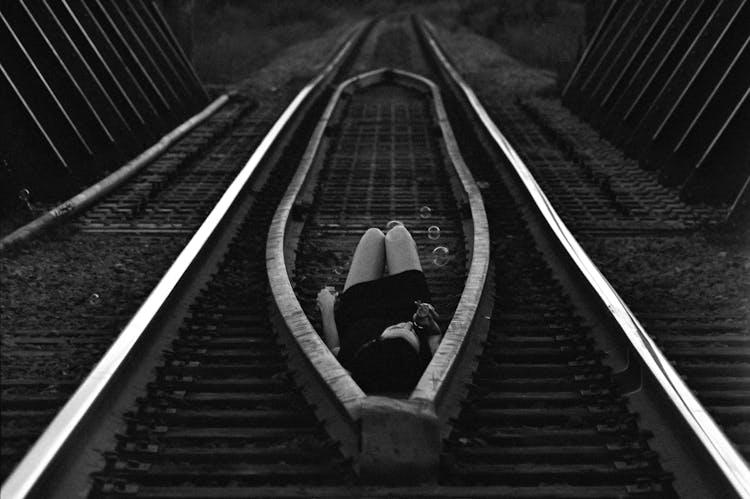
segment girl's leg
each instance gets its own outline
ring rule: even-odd
[[[345,284],[344,292],[351,286],[358,283],[382,278],[385,261],[385,247],[384,243],[385,237],[382,231],[376,228],[370,228],[365,233],[360,240],[356,248]]]
[[[389,275],[393,275],[408,270],[422,270],[416,244],[408,230],[403,225],[398,225],[390,230],[385,237],[385,249]]]

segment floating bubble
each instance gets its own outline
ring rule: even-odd
[[[449,262],[450,258],[450,252],[447,247],[442,246],[438,246],[432,250],[433,257],[432,261],[435,266],[439,267],[443,267]]]
[[[432,240],[437,240],[440,238],[441,232],[440,228],[437,226],[433,225],[428,228],[427,233],[429,239]]]
[[[342,267],[338,266],[336,266],[333,268],[333,272],[337,275],[342,275],[344,271]]]
[[[30,199],[30,193],[29,189],[25,188],[20,190],[18,196],[19,200],[20,200],[25,203],[28,203]]]
[[[97,305],[100,301],[101,299],[99,294],[97,293],[92,293],[89,298],[89,303],[92,305]]]
[[[419,213],[420,218],[425,219],[430,218],[432,214],[432,209],[428,206],[424,206],[420,208]]]
[[[403,226],[404,225],[401,221],[397,220],[390,220],[386,225],[386,229],[389,230],[399,225]]]

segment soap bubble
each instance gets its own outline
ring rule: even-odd
[[[100,301],[101,299],[99,294],[97,293],[92,293],[89,298],[89,303],[92,305],[97,305]]]
[[[401,221],[397,220],[390,220],[386,225],[386,229],[389,230],[399,225],[404,225]]]
[[[434,225],[429,227],[427,231],[428,237],[431,240],[437,240],[440,238],[441,232],[440,228]]]
[[[20,190],[18,194],[18,198],[25,206],[31,213],[32,210],[32,206],[30,200],[30,192],[28,188],[24,188]]]
[[[342,267],[340,266],[336,266],[333,268],[333,272],[337,275],[342,275],[344,271]]]
[[[432,214],[432,209],[428,206],[424,206],[420,208],[419,213],[420,218],[425,219],[430,218]]]
[[[434,248],[432,252],[433,257],[432,261],[435,266],[439,267],[443,267],[449,262],[450,258],[450,251],[445,246],[439,246]]]

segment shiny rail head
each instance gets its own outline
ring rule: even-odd
[[[363,478],[370,473],[399,472],[396,447],[404,446],[403,442],[384,442],[377,422],[385,420],[413,431],[406,431],[404,436],[413,439],[426,434],[421,429],[435,437],[412,443],[424,452],[421,463],[411,463],[422,470],[422,475],[434,480],[439,452],[441,397],[451,383],[468,337],[472,332],[478,305],[485,287],[489,262],[489,229],[480,191],[461,157],[437,86],[426,78],[397,69],[381,68],[352,77],[339,85],[317,125],[299,168],[275,214],[269,233],[267,248],[267,269],[274,300],[287,332],[307,360],[309,371],[336,406],[345,408],[351,422],[360,421],[362,435],[358,458]],[[290,254],[285,237],[291,225],[290,214],[318,153],[321,140],[342,95],[386,81],[425,93],[430,96],[434,114],[456,174],[470,209],[473,236],[469,243],[471,254],[467,279],[455,314],[435,355],[409,399],[395,399],[365,394],[333,355],[313,327],[295,296],[289,275],[291,262],[285,262],[285,250]]]
[[[521,158],[493,121],[475,93],[463,79],[438,43],[434,27],[429,21],[422,19],[417,22],[424,34],[429,47],[454,84],[458,87],[491,138],[502,152],[548,226],[590,287],[604,305],[630,345],[636,361],[642,369],[658,383],[663,395],[701,443],[704,451],[739,497],[750,497],[750,468],[664,356],[635,316],[575,239],[546,196]]]
[[[152,325],[169,312],[171,298],[179,286],[189,278],[207,245],[217,237],[223,223],[257,169],[300,108],[313,92],[322,91],[371,23],[363,20],[353,28],[329,62],[297,95],[277,120],[183,250],[98,364],[87,377],[2,485],[0,496],[4,499],[20,499],[38,493],[38,489],[55,490],[55,486],[45,482],[48,476],[66,468],[66,461],[78,452],[76,439],[87,432],[86,420],[95,409],[105,405],[101,401],[110,397],[115,378],[138,364],[133,358],[135,346],[151,333],[155,333]]]

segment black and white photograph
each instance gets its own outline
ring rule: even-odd
[[[557,499],[750,498],[750,0],[0,0],[0,495],[2,499],[481,498]]]

